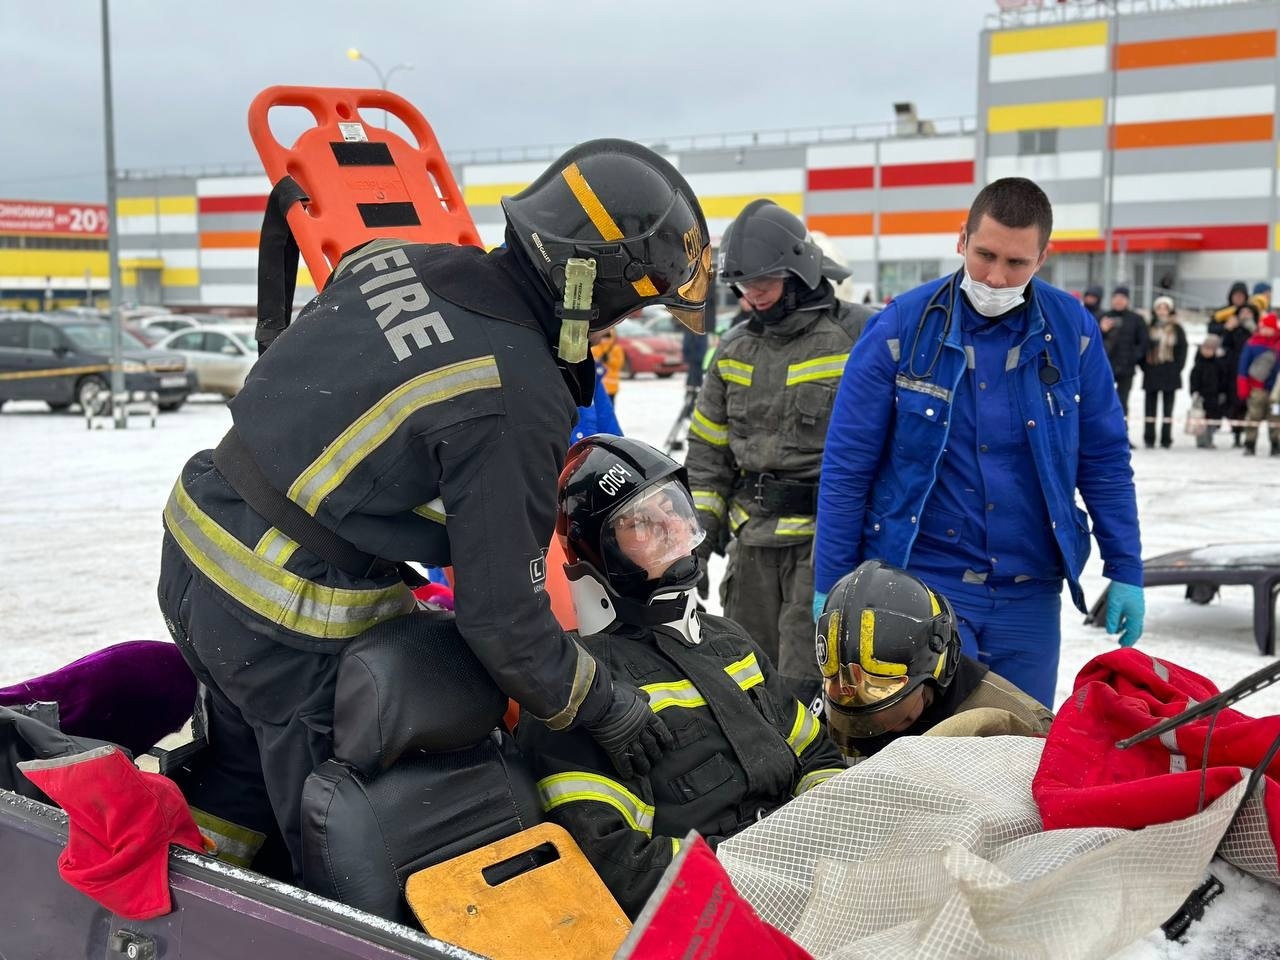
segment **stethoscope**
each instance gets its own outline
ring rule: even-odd
[[[938,287],[931,296],[922,313],[915,332],[910,351],[906,376],[913,381],[923,381],[931,378],[941,357],[951,327],[958,283],[963,272],[962,268],[951,275],[946,283]],[[916,354],[922,333],[926,325],[931,311],[936,309],[942,311],[944,319],[942,329],[926,370],[922,374],[916,371]],[[1054,363],[1047,348],[1042,354],[1043,361],[1039,373],[1039,379],[1043,385],[1050,387],[1061,381],[1061,373]]]

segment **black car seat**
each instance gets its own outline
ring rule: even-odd
[[[464,642],[451,615],[419,611],[380,624],[349,644],[339,668],[334,707],[334,758],[320,765],[307,779],[302,796],[304,883],[312,891],[388,919],[417,926],[403,895],[406,879],[416,871],[466,853],[534,825],[542,819],[534,779],[520,759],[510,736],[498,726],[508,702]]]

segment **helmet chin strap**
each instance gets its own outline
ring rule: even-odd
[[[701,629],[696,615],[696,600],[693,588],[677,589],[658,593],[647,603],[616,595],[587,563],[565,565],[571,594],[578,620],[578,630],[583,636],[605,632],[617,624],[651,627],[664,627],[676,633],[682,641],[690,645],[701,643]]]

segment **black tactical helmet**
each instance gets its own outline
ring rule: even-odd
[[[572,575],[574,566],[588,566],[592,575],[615,596],[646,603],[657,594],[692,589],[697,583],[701,568],[693,550],[705,536],[691,498],[685,468],[642,441],[599,433],[571,446],[559,480],[556,530]],[[647,567],[635,558],[648,552]]]
[[[651,304],[664,305],[679,322],[697,334],[705,331],[704,313],[711,279],[710,237],[703,212],[689,185],[671,164],[649,149],[627,140],[604,139],[586,142],[565,153],[525,190],[501,201],[509,225],[525,255],[559,302],[564,295],[565,263],[572,257],[596,259],[591,332],[606,329],[641,307]]]
[[[823,699],[831,736],[838,742],[881,735],[893,727],[884,722],[911,693],[928,680],[941,692],[950,684],[959,662],[961,642],[949,601],[909,573],[876,560],[868,560],[837,582],[830,592],[816,628],[815,651],[823,679]]]
[[[848,272],[824,256],[817,244],[810,238],[802,221],[770,199],[757,199],[748,204],[724,232],[719,251],[719,277],[730,285],[767,276],[791,274],[811,290],[816,289],[824,276],[837,282],[848,276]]]

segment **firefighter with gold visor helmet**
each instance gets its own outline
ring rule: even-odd
[[[963,655],[955,615],[949,602],[910,573],[871,559],[840,580],[830,592],[816,627],[815,651],[822,678],[822,700],[830,736],[851,760],[870,756],[899,736],[929,733],[958,735],[1005,734],[1036,735],[1046,733],[1054,715],[1040,704],[975,659]]]

